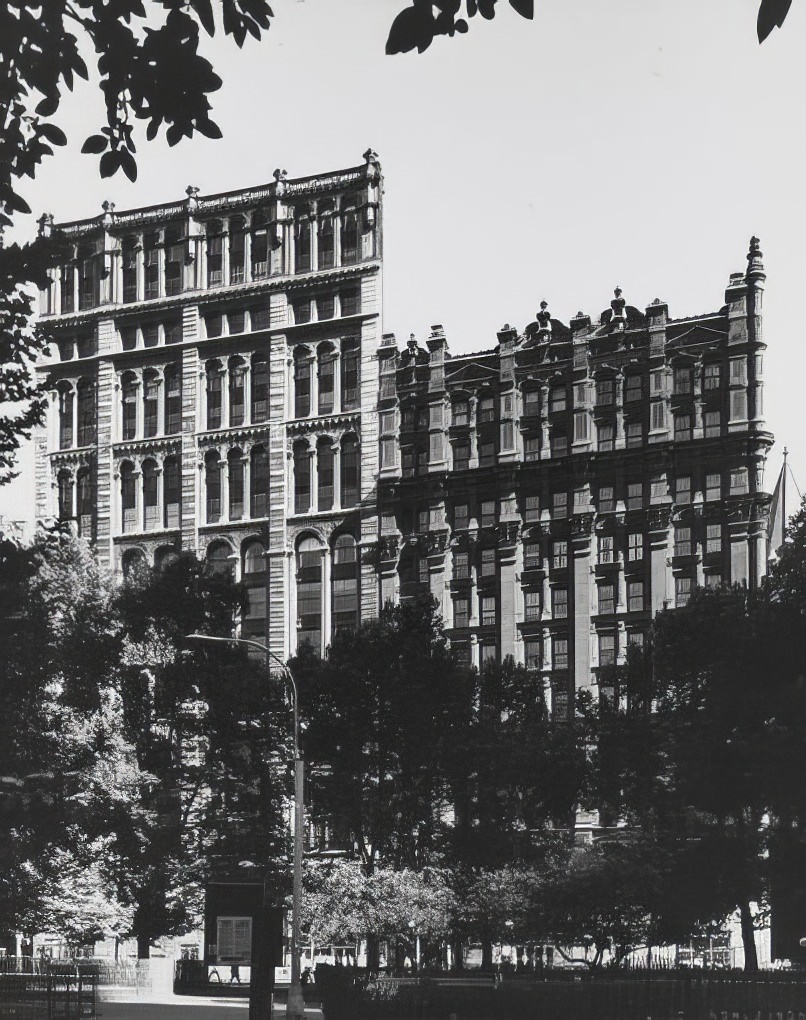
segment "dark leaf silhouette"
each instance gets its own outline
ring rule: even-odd
[[[392,24],[386,46],[386,53],[390,55],[409,52],[416,48],[421,53],[430,45],[434,35],[434,21],[433,16],[429,8],[420,4],[403,10],[395,19]]]
[[[760,43],[766,39],[775,27],[781,28],[791,6],[791,0],[761,0],[758,15],[757,26],[758,38]]]
[[[509,0],[510,5],[518,14],[527,19],[532,20],[534,16],[534,0]]]

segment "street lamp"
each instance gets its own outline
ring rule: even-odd
[[[300,962],[298,952],[302,889],[303,828],[304,818],[304,764],[300,751],[298,693],[296,683],[288,666],[263,643],[252,639],[223,637],[193,633],[186,636],[187,640],[224,643],[234,645],[241,645],[258,649],[266,656],[267,667],[270,659],[278,665],[292,693],[294,774],[294,827],[291,956],[291,981],[288,995],[286,1015],[290,1020],[301,1020],[304,1016],[304,1004],[300,974]]]

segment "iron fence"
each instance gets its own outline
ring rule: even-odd
[[[37,961],[38,966],[29,971],[4,969],[0,974],[0,1016],[23,1020],[95,1020],[97,1006],[97,974],[87,973],[76,967],[50,965],[46,967]]]

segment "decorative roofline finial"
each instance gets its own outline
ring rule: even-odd
[[[52,213],[45,213],[37,220],[38,228],[38,235],[41,237],[50,237],[54,223],[54,218]],[[0,236],[0,247],[2,247],[2,239]]]
[[[548,303],[544,299],[540,304],[540,310],[536,314],[536,319],[539,324],[538,336],[543,340],[549,339],[552,331],[551,318],[550,314],[548,310]]]
[[[625,311],[626,301],[622,296],[622,290],[618,284],[614,290],[614,298],[611,302],[611,308],[613,313],[612,318],[613,324],[618,328],[623,329],[626,322],[626,313]]]
[[[195,211],[198,206],[198,196],[200,189],[197,187],[190,185],[186,188],[187,202],[188,208],[191,213]]]
[[[762,260],[763,254],[760,248],[760,242],[757,236],[753,236],[750,240],[750,247],[747,256],[748,266],[747,277],[759,280],[766,279]]]
[[[275,187],[276,194],[278,197],[284,195],[287,189],[286,179],[287,177],[287,171],[284,169],[276,168],[273,172],[273,176],[276,182]]]
[[[114,222],[114,215],[115,203],[108,200],[105,200],[102,204],[103,215],[102,220],[103,226],[107,229],[111,228]]]

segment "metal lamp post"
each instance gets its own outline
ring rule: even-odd
[[[271,659],[279,666],[292,693],[294,773],[294,826],[291,953],[291,981],[288,995],[286,1015],[290,1020],[301,1020],[304,1016],[304,1002],[300,974],[300,963],[298,950],[302,892],[303,831],[304,819],[304,763],[300,752],[298,694],[295,680],[287,665],[263,643],[252,639],[221,637],[194,633],[187,635],[187,640],[224,643],[252,647],[261,651],[266,657],[267,667]]]

